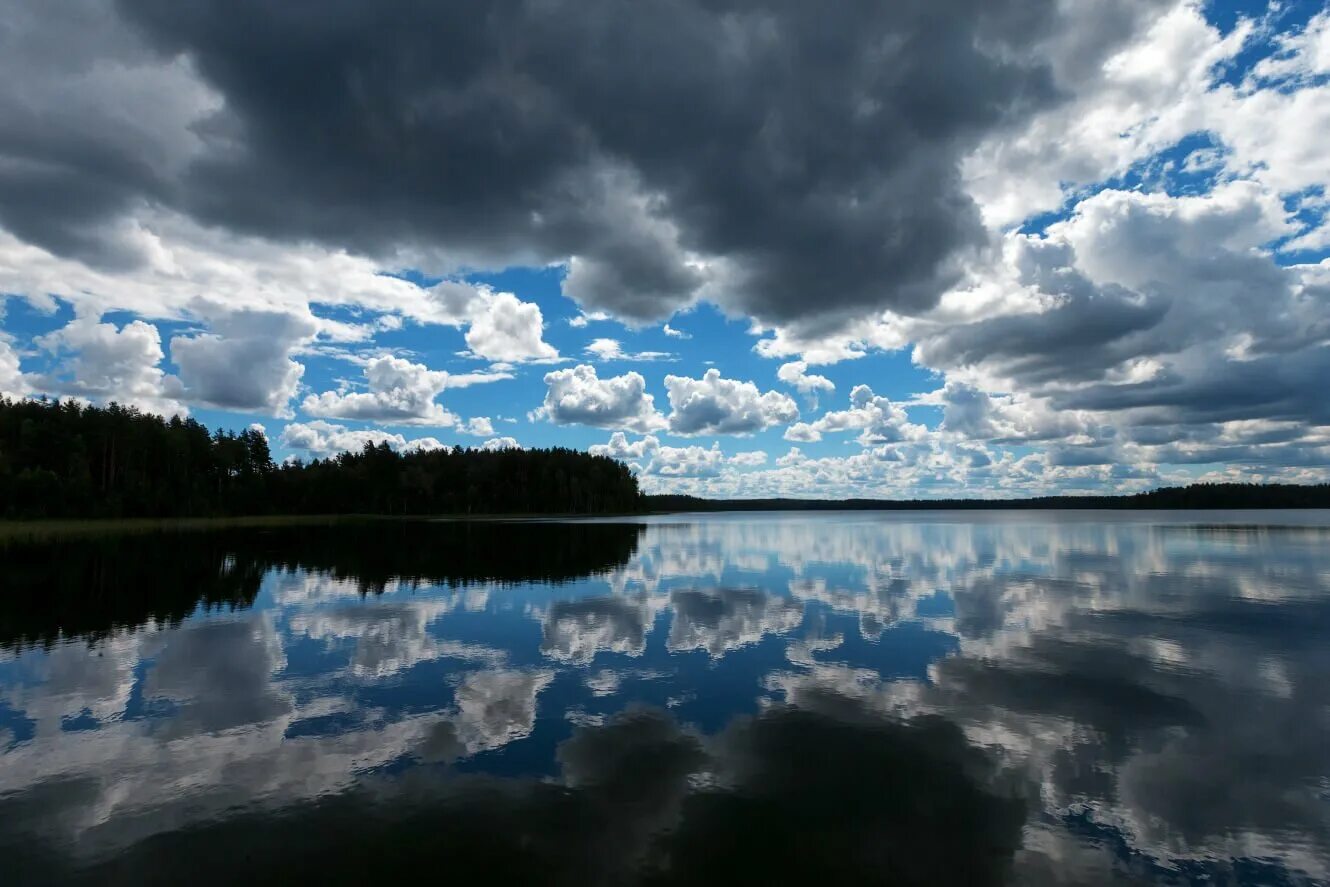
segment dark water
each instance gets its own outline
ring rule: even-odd
[[[1330,517],[1322,513],[687,515],[634,523],[358,524],[0,542],[0,883],[178,883],[416,879],[504,884],[867,884],[1325,883],[1330,870]]]

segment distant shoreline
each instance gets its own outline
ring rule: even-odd
[[[47,535],[74,535],[104,532],[141,533],[342,523],[356,521],[547,521],[573,519],[602,521],[694,512],[701,513],[876,511],[916,512],[937,511],[1195,511],[1218,510],[1330,510],[1330,485],[1278,485],[1200,484],[1118,496],[1056,496],[1016,499],[923,499],[907,500],[849,499],[705,499],[687,496],[642,496],[640,510],[593,513],[524,512],[454,513],[390,515],[369,513],[323,514],[266,514],[206,517],[144,517],[36,518],[0,520],[0,540]]]
[[[1163,488],[1143,493],[1105,496],[1052,496],[1011,499],[928,499],[894,500],[857,498],[837,500],[776,498],[715,500],[688,496],[666,495],[643,496],[645,511],[660,513],[674,513],[686,511],[742,512],[749,511],[889,511],[958,510],[1195,510],[1248,509],[1330,509],[1330,485],[1250,484],[1195,484],[1184,487]]]

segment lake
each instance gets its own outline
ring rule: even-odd
[[[354,882],[410,876],[497,884],[1104,883],[1306,884],[1330,880],[1330,515],[1325,512],[1025,512],[683,514],[630,520],[543,522],[343,521],[303,525],[56,535],[0,541],[0,883]]]

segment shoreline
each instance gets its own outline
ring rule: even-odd
[[[364,513],[307,515],[251,515],[216,517],[51,518],[0,520],[0,541],[47,536],[78,536],[105,532],[126,533],[182,532],[228,529],[255,529],[365,522],[529,522],[582,520],[598,521],[684,515],[835,513],[871,513],[1064,512],[1084,514],[1097,511],[1113,514],[1131,513],[1232,512],[1330,512],[1330,507],[1317,506],[1263,505],[1237,505],[1141,506],[1107,504],[1007,503],[960,504],[956,501],[893,503],[871,505],[812,500],[806,505],[776,505],[714,502],[697,507],[650,509],[636,512],[576,513],[517,513],[389,515]],[[959,500],[972,503],[982,500]]]

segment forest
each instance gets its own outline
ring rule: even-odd
[[[383,444],[321,460],[274,463],[266,436],[257,430],[211,432],[195,419],[164,418],[119,405],[88,406],[72,401],[0,399],[0,518],[168,517],[282,514],[484,514],[621,513],[641,510],[637,481],[624,463],[566,448],[488,451],[464,448],[400,453]]]
[[[730,510],[1077,508],[1330,508],[1330,485],[1196,484],[1126,495],[1041,497],[1021,499],[819,500],[791,499],[712,500],[680,495],[643,496],[631,471],[620,461],[566,448],[491,451],[463,448],[399,453],[384,443],[325,459],[274,463],[266,436],[257,430],[211,432],[195,419],[164,418],[115,404],[99,408],[74,401],[0,399],[0,518],[204,517],[242,515],[374,514],[379,515],[588,514]]]

